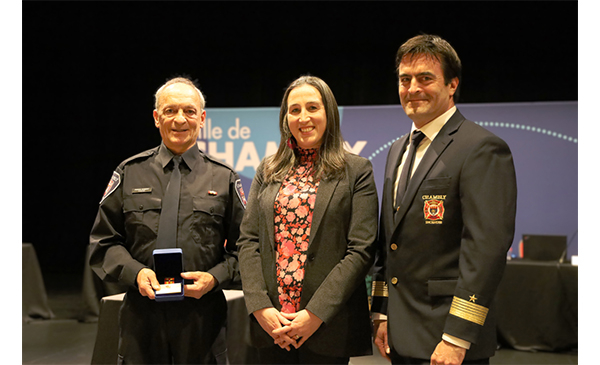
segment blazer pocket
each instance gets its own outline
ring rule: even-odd
[[[431,279],[427,281],[428,287],[428,295],[433,297],[436,296],[450,296],[454,295],[456,287],[457,287],[458,279]]]
[[[450,185],[452,177],[441,177],[439,178],[435,178],[424,180],[421,186],[421,189],[439,189],[448,188]]]

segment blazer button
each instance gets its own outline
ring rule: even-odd
[[[392,243],[390,247],[392,251],[393,251],[397,250],[398,246],[396,245],[398,244]]]
[[[392,277],[391,281],[392,285],[396,285],[398,282],[398,281],[397,277]]]
[[[310,261],[314,261],[315,260],[315,256],[314,254],[310,254],[308,257],[309,262]]]
[[[139,210],[142,210],[144,206],[142,205],[140,205],[139,208]]]

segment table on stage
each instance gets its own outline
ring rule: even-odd
[[[561,264],[557,262],[542,262],[519,260],[508,261],[506,270],[496,296],[496,303],[498,315],[498,338],[516,350],[541,351],[561,351],[577,348],[578,340],[578,267],[570,264]]]
[[[249,319],[241,290],[224,290],[225,296],[227,300],[228,308],[227,329],[226,333],[227,339],[227,355],[229,364],[241,364],[256,363],[257,359],[257,353],[255,349],[246,344],[245,338],[248,331]],[[118,318],[119,310],[123,301],[124,293],[103,297],[100,306],[100,315],[98,321],[98,330],[92,358],[91,364],[116,364],[117,360],[119,331],[118,326]]]

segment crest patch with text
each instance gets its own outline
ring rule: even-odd
[[[445,210],[444,207],[444,201],[447,195],[424,195],[423,197],[424,205],[423,209],[425,222],[427,224],[442,224]]]
[[[245,197],[242,184],[240,179],[237,179],[235,183],[235,186],[238,197],[244,208],[245,210],[246,208],[247,202]]]
[[[100,202],[100,204],[113,192],[116,190],[119,185],[121,181],[121,179],[120,174],[116,171],[114,171],[102,198]]]

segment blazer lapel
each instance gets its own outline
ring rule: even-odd
[[[313,213],[309,242],[309,248],[312,243],[317,233],[332,196],[340,180],[321,179],[318,186],[316,199],[315,203],[315,207]]]
[[[426,177],[428,173],[443,152],[452,141],[453,139],[452,135],[454,134],[460,125],[464,121],[464,117],[457,110],[454,114],[440,131],[429,147],[419,164],[408,185],[406,192],[403,197],[397,217],[395,227],[401,221],[408,210],[420,186]]]
[[[407,146],[408,140],[410,133],[408,133],[401,138],[397,143],[393,145],[390,151],[389,162],[387,166],[386,175],[390,180],[391,182],[388,193],[394,194],[394,186],[397,175],[397,170],[399,166],[402,155]]]
[[[394,214],[393,214],[395,206],[394,195],[394,187],[397,175],[397,171],[401,156],[406,147],[407,141],[411,133],[407,133],[391,146],[386,166],[384,186],[384,190],[382,194],[382,212],[390,212],[390,214],[382,214],[382,219],[385,219],[384,225],[386,234],[390,233],[389,230],[394,228]]]

